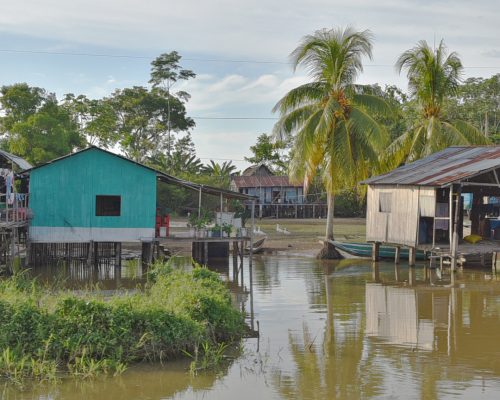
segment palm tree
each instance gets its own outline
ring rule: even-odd
[[[375,96],[361,93],[355,81],[362,69],[362,56],[372,57],[371,33],[367,31],[358,32],[349,27],[345,29],[319,30],[312,35],[305,36],[300,44],[291,54],[291,59],[295,69],[300,66],[307,69],[313,81],[290,90],[276,105],[273,111],[280,113],[280,118],[274,128],[275,138],[281,140],[292,140],[292,146],[289,173],[291,180],[298,182],[302,181],[306,191],[316,174],[320,174],[326,188],[328,207],[325,245],[318,257],[325,258],[338,258],[339,254],[331,242],[333,238],[333,225],[334,193],[340,189],[355,186],[359,181],[368,177],[371,166],[377,162],[377,153],[383,149],[388,137],[385,129],[375,122],[370,112],[388,113],[389,107],[383,100]]]
[[[217,163],[210,159],[210,163],[202,167],[202,172],[217,178],[219,179],[218,185],[225,188],[229,187],[231,176],[235,174],[237,167],[230,161],[225,161],[221,164]]]
[[[412,124],[410,129],[393,142],[386,153],[386,165],[391,168],[396,167],[403,162],[412,161],[424,157],[451,145],[487,144],[488,140],[479,130],[464,121],[447,119],[445,105],[447,98],[456,94],[460,84],[463,67],[457,53],[453,52],[449,54],[442,39],[437,48],[433,50],[426,41],[420,41],[415,47],[404,52],[398,59],[396,63],[396,69],[400,72],[406,70],[410,95],[416,105],[417,116]]]

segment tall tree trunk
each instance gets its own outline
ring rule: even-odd
[[[489,137],[489,127],[488,112],[485,112],[484,127],[484,133],[485,137]]]
[[[326,232],[324,246],[320,252],[317,256],[318,259],[341,259],[342,257],[333,244],[330,242],[334,240],[333,228],[334,208],[334,194],[329,192],[327,195],[327,211]]]

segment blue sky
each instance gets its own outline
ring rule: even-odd
[[[3,2],[0,17],[0,84],[23,82],[43,87],[60,95],[70,92],[98,98],[107,95],[117,88],[147,84],[151,60],[161,53],[176,50],[183,56],[182,65],[195,71],[199,76],[181,88],[192,94],[187,110],[192,117],[249,117],[272,118],[271,108],[286,91],[308,79],[303,71],[293,72],[287,63],[289,54],[303,36],[321,28],[352,25],[358,29],[370,29],[374,35],[374,59],[366,62],[365,72],[359,78],[360,83],[395,84],[406,89],[406,79],[395,72],[393,65],[399,54],[423,38],[431,43],[444,38],[450,50],[458,52],[466,68],[464,77],[475,76],[487,77],[500,72],[500,28],[498,22],[500,2],[492,0],[466,1],[358,0],[346,1],[328,0],[290,1],[281,0],[244,2],[232,0],[180,1],[162,0],[70,0],[19,0],[15,2]],[[206,162],[210,159],[233,159],[240,168],[247,164],[241,161],[259,133],[272,131],[273,119],[225,120],[195,119],[198,126],[191,131],[199,155]],[[27,53],[23,51],[125,55],[133,57],[98,57]],[[244,63],[207,60],[251,61]]]

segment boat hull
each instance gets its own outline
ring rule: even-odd
[[[334,241],[333,243],[337,249],[352,256],[362,258],[371,258],[372,254],[372,245],[369,243],[358,243],[342,242]],[[379,249],[379,259],[395,259],[396,248],[391,246],[383,246],[381,245]],[[400,260],[409,260],[409,248],[400,248]],[[416,260],[426,260],[427,256],[425,252],[421,250],[417,250],[416,255]]]

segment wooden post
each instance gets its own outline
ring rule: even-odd
[[[115,266],[117,267],[121,267],[121,252],[122,246],[121,242],[116,242],[118,243],[114,243],[115,257]]]
[[[379,242],[374,242],[372,245],[372,261],[377,261],[379,260],[379,256],[380,244]]]
[[[462,187],[463,186],[459,185],[457,191],[455,209],[452,226],[453,226],[452,244],[451,249],[451,271],[455,271],[457,264],[457,259],[458,237],[458,231],[457,233],[458,225],[458,219],[460,214],[459,212],[460,204],[460,200]],[[453,187],[450,187],[450,190],[453,191]]]
[[[372,262],[372,276],[373,282],[379,283],[378,282],[380,281],[380,277],[379,264],[376,262]]]
[[[204,265],[208,265],[208,242],[206,241],[204,242],[203,243],[203,263]]]
[[[394,277],[395,275],[395,281],[398,282],[400,281],[400,268],[399,264],[395,264]]]
[[[416,248],[414,247],[409,247],[409,266],[415,266],[416,262]]]
[[[493,252],[492,257],[492,272],[495,273],[500,272],[500,260],[499,253],[497,252]]]
[[[144,265],[148,266],[151,264],[153,255],[152,252],[152,242],[142,242],[142,261]]]
[[[203,185],[200,185],[199,191],[198,208],[198,218],[202,217],[201,216],[201,209],[202,193],[202,189]]]
[[[410,286],[414,286],[416,283],[416,269],[414,268],[409,268],[409,275],[408,282]]]
[[[395,261],[394,259],[395,264],[399,264],[400,262],[400,258],[401,248],[400,246],[396,246],[395,251]]]
[[[94,258],[94,241],[91,240],[88,245],[87,260],[87,265],[92,265]]]
[[[251,227],[250,242],[249,261],[249,265],[252,266],[253,252],[254,237],[255,219],[255,200],[252,200],[251,211]],[[243,253],[243,248],[242,251]]]

